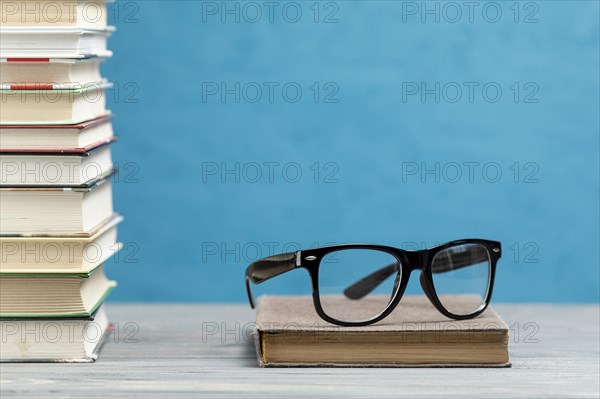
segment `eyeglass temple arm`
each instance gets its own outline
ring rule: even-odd
[[[377,270],[351,285],[344,290],[344,295],[351,299],[359,299],[365,296],[371,292],[390,276],[397,272],[399,265],[398,263],[394,263]],[[463,254],[459,253],[453,253],[451,259],[449,255],[436,260],[435,264],[432,264],[432,273],[442,273],[480,263],[488,260],[488,251],[482,248],[475,251],[467,252]]]
[[[373,290],[390,276],[397,272],[400,263],[394,263],[379,269],[363,278],[346,288],[343,293],[347,297],[351,299],[359,299],[363,297]]]
[[[276,255],[261,259],[251,264],[246,271],[246,287],[249,301],[252,308],[256,307],[251,288],[250,283],[259,284],[272,278],[283,274],[296,268],[296,251],[284,254]]]

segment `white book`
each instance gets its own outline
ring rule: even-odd
[[[74,124],[96,118],[106,114],[106,95],[105,90],[112,86],[107,83],[91,84],[81,88],[41,90],[0,90],[0,104],[2,108],[0,115],[0,124],[7,125],[33,125],[56,124]]]
[[[6,58],[0,59],[0,85],[6,89],[17,89],[17,87],[27,85],[37,86],[49,84],[60,86],[77,86],[82,87],[91,83],[103,81],[100,71],[100,64],[107,58],[99,57],[91,57],[80,59],[51,59],[47,58],[25,59],[10,60]]]
[[[114,30],[114,26],[104,30],[97,30],[73,28],[39,28],[29,27],[25,28],[15,27],[1,27],[0,32],[0,58],[83,58],[91,56],[109,57],[113,54],[107,49],[107,39]]]
[[[61,188],[0,188],[0,234],[4,236],[63,235],[77,234],[83,236],[89,236],[93,230],[113,216],[112,189],[110,179],[105,179],[88,188],[65,189]]]
[[[88,273],[109,259],[114,258],[123,245],[117,241],[117,226],[123,219],[120,215],[115,216],[97,228],[90,237],[66,236],[42,237],[20,237],[16,236],[8,237],[0,236],[0,273]]]
[[[0,2],[2,9],[0,23],[2,27],[31,27],[35,26],[52,27],[74,27],[96,29],[105,29],[107,25],[107,5],[105,0],[54,0],[16,1],[4,0]]]
[[[0,168],[2,172],[0,178],[0,187],[16,187],[20,186],[35,187],[88,187],[96,182],[109,176],[113,173],[113,164],[109,145],[103,145],[86,152],[80,153],[6,153],[0,154]]]
[[[46,152],[79,153],[85,152],[104,144],[110,143],[116,140],[110,121],[111,117],[107,115],[77,124],[67,125],[0,125],[0,152],[8,153],[13,152]]]
[[[44,362],[83,363],[94,362],[98,357],[100,350],[110,334],[110,324],[103,306],[101,306],[92,316],[79,318],[46,318],[28,319],[6,318],[0,320],[0,329],[3,339],[0,343],[0,362]]]

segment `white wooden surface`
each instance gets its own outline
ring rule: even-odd
[[[0,364],[0,397],[87,397],[228,397],[280,398],[286,397],[377,398],[481,398],[520,397],[598,398],[600,374],[599,345],[599,306],[533,305],[495,305],[496,310],[512,328],[511,347],[512,368],[498,369],[310,369],[258,369],[252,343],[246,336],[255,314],[244,305],[124,305],[110,304],[107,310],[118,331],[104,348],[97,363],[89,364]]]

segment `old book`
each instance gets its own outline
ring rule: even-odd
[[[89,237],[71,236],[37,237],[0,236],[0,273],[88,273],[109,259],[115,257],[123,245],[117,241],[117,225],[124,219],[118,215],[114,215],[106,223],[102,223]]]
[[[102,265],[90,272],[81,274],[69,273],[58,274],[42,273],[0,274],[0,317],[27,318],[52,317],[88,317],[96,311],[116,285],[114,281],[108,280]]]
[[[459,321],[449,319],[439,313],[424,296],[404,296],[395,310],[385,319],[375,325],[363,327],[343,327],[330,324],[322,320],[315,312],[311,297],[263,296],[259,303],[254,336],[259,364],[263,366],[333,366],[358,367],[510,367],[508,348],[509,329],[491,307],[475,319]],[[456,296],[457,305],[469,306],[469,296]]]
[[[0,125],[0,153],[23,153],[27,152],[42,153],[82,153],[117,140],[112,128],[110,113],[100,117],[76,124],[66,125]]]
[[[113,31],[115,27],[108,27],[102,30],[67,27],[68,28],[54,27],[0,27],[2,42],[0,49],[0,58],[12,59],[17,58],[83,58],[95,56],[100,57],[108,57],[113,54],[107,50],[107,40]]]
[[[100,72],[100,64],[107,58],[99,57],[90,57],[81,59],[63,59],[37,58],[15,59],[0,59],[0,84],[2,88],[15,90],[24,88],[27,89],[32,86],[53,85],[65,85],[77,87],[82,87],[94,83],[98,83],[104,81]]]
[[[0,152],[0,169],[2,173],[0,180],[0,187],[88,187],[101,180],[106,178],[115,172],[113,165],[109,143],[105,143],[81,153],[72,152],[68,153],[60,152],[42,152],[4,153]]]
[[[107,83],[95,83],[79,88],[64,88],[60,86],[38,90],[7,90],[0,88],[0,101],[2,105],[2,112],[0,116],[0,125],[38,125],[61,124],[75,124],[106,115],[106,95],[105,90],[112,86]]]
[[[78,59],[64,58],[4,58],[0,59],[0,87],[6,90],[13,90],[37,88],[52,86],[82,87],[94,83],[100,83],[106,81],[102,77],[100,71],[100,65],[107,57],[90,57]]]
[[[12,318],[0,318],[0,330],[3,339],[0,343],[0,362],[46,362],[85,363],[95,361],[102,346],[106,341],[111,329],[103,305],[92,315],[88,317],[72,318],[36,318],[32,319]]]
[[[105,179],[89,187],[83,188],[0,188],[0,216],[1,230],[0,235],[6,236],[78,235],[83,236],[89,236],[93,230],[113,216],[112,188],[110,180]]]
[[[74,27],[94,29],[105,29],[107,26],[107,9],[106,0],[63,0],[59,1],[53,0],[19,1],[3,0],[0,3],[2,11],[2,27]]]

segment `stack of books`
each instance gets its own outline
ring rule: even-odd
[[[0,325],[2,336],[0,344],[0,361],[35,361],[82,362],[95,360],[110,329],[102,304],[116,284],[106,278],[103,266],[120,248],[117,238],[117,226],[122,219],[113,209],[111,178],[115,172],[109,147],[116,139],[112,129],[110,112],[106,110],[106,91],[111,85],[100,76],[100,63],[112,55],[105,45],[113,29],[107,25],[107,2],[96,0],[32,1],[2,2],[0,28],[0,170]]]

